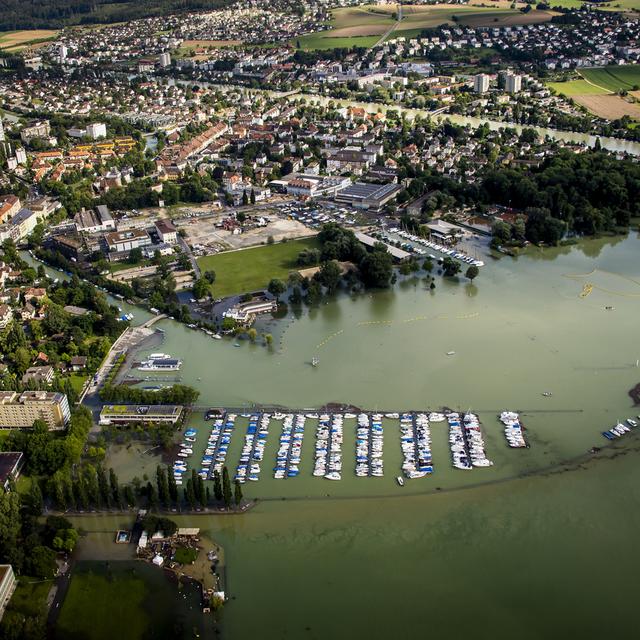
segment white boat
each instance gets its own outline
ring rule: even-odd
[[[450,356],[456,355],[455,354],[456,352],[454,351],[450,351],[445,355]]]
[[[396,479],[399,486],[404,486],[404,479],[402,477],[398,476]]]
[[[168,354],[162,353],[152,353],[154,354],[150,354],[149,359],[155,360],[158,359],[169,359],[172,357]]]

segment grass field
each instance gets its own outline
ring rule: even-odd
[[[568,97],[587,95],[605,95],[609,93],[606,89],[597,87],[583,80],[571,80],[563,82],[551,82],[547,83],[548,87],[556,91],[557,94],[562,94]]]
[[[318,244],[314,237],[248,249],[222,253],[215,255],[198,258],[198,266],[204,271],[213,269],[216,273],[216,281],[212,288],[216,298],[266,288],[269,282],[273,278],[287,279],[289,272],[296,269],[296,258],[302,249],[318,247]]]
[[[301,48],[305,50],[323,50],[337,48],[344,48],[359,47],[370,48],[376,44],[380,39],[380,35],[366,36],[338,37],[332,37],[332,31],[324,31],[302,36],[292,41],[295,47],[299,43]]]
[[[145,582],[140,578],[133,575],[124,575],[120,574],[110,577],[89,572],[75,572],[73,577],[61,611],[57,626],[58,637],[81,638],[90,638],[94,640],[112,640],[116,638],[142,639],[148,630],[151,618],[144,611],[143,606],[147,593]]]
[[[633,90],[634,86],[640,86],[640,65],[623,65],[621,66],[612,66],[597,68],[582,69],[578,72],[592,84],[614,93],[623,90],[629,91]]]

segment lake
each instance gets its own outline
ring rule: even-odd
[[[421,277],[407,279],[390,290],[353,296],[345,293],[268,328],[276,337],[273,350],[246,342],[218,341],[170,321],[163,321],[164,343],[152,348],[183,358],[182,381],[201,390],[200,406],[247,406],[257,403],[313,408],[330,402],[349,403],[369,410],[469,409],[479,414],[493,467],[465,472],[451,469],[445,423],[432,425],[435,474],[397,486],[401,457],[397,421],[385,420],[384,478],[354,477],[355,422],[345,422],[343,481],[331,482],[311,476],[315,424],[307,423],[300,478],[274,480],[272,470],[281,422],[272,422],[260,480],[243,486],[245,496],[261,498],[257,507],[245,515],[177,517],[180,523],[191,523],[225,546],[229,600],[223,615],[223,638],[405,638],[435,633],[451,639],[466,634],[490,638],[620,637],[636,626],[633,609],[640,559],[634,550],[640,523],[640,436],[635,431],[608,447],[600,431],[640,411],[632,406],[626,391],[639,382],[637,333],[640,286],[639,240],[636,231],[625,237],[591,240],[569,247],[530,251],[516,259],[486,260],[474,285],[437,278],[433,293]],[[520,411],[532,448],[509,450],[496,415],[505,408]],[[239,417],[228,457],[228,468],[235,470],[247,421]],[[120,480],[130,479],[139,469],[138,465],[119,461]],[[86,530],[105,531],[103,517],[82,518]],[[200,429],[200,449],[206,434],[202,414],[194,414],[190,424]],[[605,447],[594,456],[588,452],[593,445]],[[308,364],[314,355],[321,360],[317,368]]]

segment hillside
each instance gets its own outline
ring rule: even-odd
[[[232,0],[137,0],[130,2],[107,0],[32,0],[26,4],[23,0],[3,0],[0,4],[0,31],[27,29],[60,28],[68,25],[110,23],[124,21],[178,11],[187,11],[218,8],[231,4]]]

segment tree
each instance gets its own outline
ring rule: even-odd
[[[453,259],[449,256],[446,256],[443,260],[443,271],[445,276],[451,277],[455,275],[460,272],[461,268],[461,263]]]
[[[225,507],[229,507],[231,503],[232,493],[229,475],[228,470],[226,466],[223,467],[222,482],[222,495]]]
[[[194,298],[199,300],[206,297],[209,292],[209,286],[207,282],[204,278],[199,278],[195,283],[192,290]]]
[[[469,280],[473,281],[479,274],[479,268],[475,265],[470,265],[467,270],[465,274],[465,275]]]
[[[173,473],[167,472],[168,492],[170,499],[173,504],[177,503],[178,499],[178,491],[175,477]]]
[[[27,570],[28,574],[40,578],[51,578],[55,575],[56,569],[56,553],[47,547],[43,546],[35,546],[26,558]]]
[[[109,470],[109,479],[111,494],[113,502],[116,507],[121,507],[121,500],[120,489],[117,477],[112,467]]]
[[[235,484],[234,489],[234,501],[237,507],[240,505],[243,497],[240,483],[237,481],[233,484]]]
[[[165,469],[158,464],[156,471],[156,475],[158,495],[160,501],[163,506],[168,506],[169,498],[169,487],[167,477],[167,473]]]
[[[216,272],[213,270],[208,270],[204,272],[203,276],[207,283],[211,285],[215,283],[216,277]]]
[[[130,250],[128,257],[128,262],[131,264],[136,264],[142,261],[143,256],[141,248],[138,247]]]
[[[333,259],[322,264],[318,273],[318,278],[322,285],[326,287],[329,292],[335,291],[339,285],[342,275],[342,271],[339,264]]]
[[[219,502],[223,500],[223,494],[220,474],[217,470],[214,473],[214,495],[215,499]]]
[[[382,249],[376,247],[379,245],[375,245],[373,251],[367,253],[360,264],[360,269],[362,280],[366,286],[385,288],[389,286],[391,278],[393,272],[392,257],[387,251],[385,245],[382,245]]]
[[[103,504],[108,508],[110,508],[112,503],[112,495],[109,488],[104,470],[102,466],[98,466],[96,472],[98,485],[101,499]]]
[[[286,290],[286,285],[282,280],[274,278],[269,282],[268,287],[268,291],[279,301],[279,296],[283,294]]]
[[[52,544],[53,548],[61,551],[72,552],[76,545],[79,537],[78,532],[73,528],[66,528],[58,531],[53,539]]]

